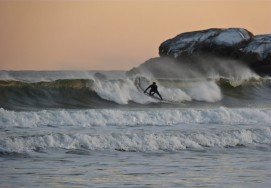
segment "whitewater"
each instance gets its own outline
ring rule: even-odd
[[[1,169],[0,176],[1,180],[0,187],[163,187],[270,187],[271,165],[271,81],[269,77],[261,77],[248,68],[239,65],[233,69],[231,64],[230,67],[220,67],[220,71],[208,68],[200,73],[195,70],[186,69],[180,74],[176,74],[176,69],[181,71],[180,67],[170,67],[166,70],[170,74],[155,75],[146,69],[135,72],[129,71],[0,71],[0,163]],[[154,81],[157,82],[159,91],[165,100],[161,101],[151,97],[143,93],[144,89]]]

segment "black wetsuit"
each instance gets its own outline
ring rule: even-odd
[[[148,87],[144,92],[144,93],[147,92],[147,91],[150,87],[149,95],[152,96],[156,93],[160,98],[162,100],[163,100],[159,92],[158,93],[158,88],[157,90],[158,86],[156,84],[152,84],[149,86]]]

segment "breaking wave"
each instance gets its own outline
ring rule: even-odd
[[[67,149],[106,150],[131,151],[172,151],[181,150],[189,148],[196,149],[202,149],[206,147],[234,147],[239,146],[262,145],[271,145],[271,132],[270,128],[265,128],[259,129],[249,129],[229,130],[221,131],[216,133],[204,132],[192,132],[176,131],[165,133],[150,133],[146,132],[120,133],[107,133],[95,135],[96,134],[85,134],[79,133],[73,134],[53,133],[42,135],[26,136],[8,137],[0,140],[0,150],[7,152],[24,152],[37,151],[43,149],[55,148],[62,149]]]
[[[268,108],[234,108],[218,107],[220,108],[189,108],[171,109],[159,108],[150,110],[146,109],[137,110],[133,109],[128,110],[108,109],[68,110],[67,109],[57,110],[25,111],[11,111],[0,108],[0,129],[3,130],[0,134],[0,155],[11,155],[19,153],[38,152],[42,152],[51,149],[63,149],[72,152],[75,150],[89,151],[96,150],[101,151],[106,150],[150,152],[163,151],[174,151],[188,149],[200,149],[234,147],[269,147],[271,144],[271,129],[269,125],[271,121],[271,110]],[[8,130],[23,131],[23,134],[10,134]]]
[[[63,79],[51,81],[45,81],[33,83],[11,80],[0,80],[0,107],[7,109],[13,109],[18,110],[22,109],[49,108],[97,108],[116,107],[120,105],[136,105],[161,103],[166,104],[177,105],[184,102],[193,104],[200,101],[209,103],[222,102],[226,105],[232,103],[236,100],[245,99],[265,100],[270,101],[269,93],[271,92],[271,83],[269,78],[247,79],[242,81],[223,78],[216,78],[199,80],[195,79],[155,79],[140,75],[118,79],[101,79],[96,78],[90,79]],[[152,98],[144,94],[143,91],[152,81],[156,81],[159,86],[159,91],[165,100],[161,101]]]

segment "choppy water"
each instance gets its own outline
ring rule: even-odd
[[[171,79],[160,78],[155,80],[158,84],[160,93],[166,100],[162,102],[144,95],[141,91],[154,79],[144,75],[128,76],[123,72],[104,72],[100,73],[90,72],[13,72],[1,71],[0,76],[0,108],[0,187],[156,187],[271,187],[271,126],[270,85],[269,78],[263,78],[252,76],[248,79],[240,80],[226,78],[197,80]]]

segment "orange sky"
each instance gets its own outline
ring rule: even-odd
[[[157,1],[153,0],[101,1],[67,1],[63,0],[53,1],[26,1],[0,0],[0,70],[127,70],[142,63],[149,58],[158,56],[158,48],[161,42],[183,32],[211,28],[243,27],[251,31],[255,34],[271,33],[271,0],[262,1],[258,0],[193,0]]]

